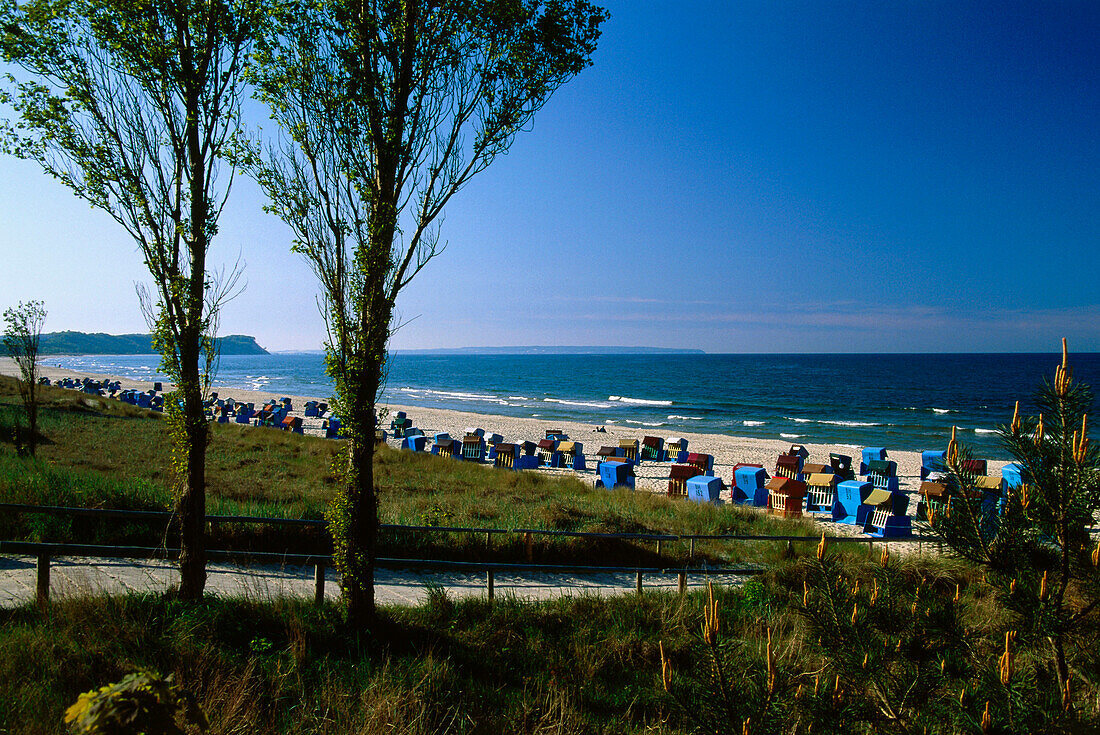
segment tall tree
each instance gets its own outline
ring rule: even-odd
[[[181,524],[180,595],[190,600],[201,596],[205,585],[205,454],[209,435],[202,405],[209,381],[218,306],[233,288],[236,274],[210,273],[207,257],[232,176],[218,176],[218,161],[239,124],[242,73],[264,14],[259,0],[0,0],[0,57],[25,73],[22,82],[10,75],[2,97],[18,114],[0,128],[5,150],[36,162],[80,197],[111,215],[137,243],[153,279],[155,297],[146,297],[154,323],[155,342],[162,355],[164,369],[176,385],[176,393],[166,401],[168,424],[176,452],[177,509]]]
[[[372,616],[377,497],[373,474],[375,412],[396,297],[439,250],[437,219],[452,196],[510,146],[513,139],[560,85],[588,66],[607,13],[583,0],[303,0],[283,6],[278,31],[258,56],[254,84],[283,130],[283,138],[265,151],[242,156],[242,163],[269,194],[269,210],[284,219],[295,232],[295,249],[305,256],[318,277],[328,330],[327,367],[336,387],[335,403],[349,433],[347,475],[329,515],[349,618],[362,624]]]
[[[46,316],[46,311],[42,301],[19,302],[21,303],[4,311],[5,332],[3,342],[9,355],[19,367],[21,379],[19,386],[20,395],[23,402],[28,425],[28,432],[25,445],[27,453],[33,457],[36,451],[37,438],[38,390],[38,368],[37,364],[41,334]]]

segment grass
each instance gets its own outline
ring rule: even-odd
[[[380,447],[375,459],[382,523],[396,525],[519,528],[601,533],[813,535],[814,524],[779,521],[756,511],[733,507],[716,508],[643,492],[597,490],[576,478],[497,470],[491,467]],[[34,461],[17,456],[10,438],[20,413],[14,380],[0,377],[0,502],[150,510],[171,509],[172,496],[166,472],[171,451],[158,414],[114,401],[54,388],[44,390],[40,424],[44,440]],[[336,481],[332,465],[338,461],[339,443],[318,438],[234,424],[214,424],[207,457],[208,514],[322,519]],[[135,523],[24,515],[0,520],[0,536],[11,539],[116,544],[161,545],[174,536],[174,529]],[[688,543],[664,544],[660,558],[653,543],[535,537],[532,560],[547,563],[654,565],[687,562]],[[500,559],[526,560],[527,548],[519,535],[495,536],[488,546],[483,535],[390,533],[382,535],[379,554],[413,558]],[[325,553],[330,548],[324,531],[261,526],[216,526],[211,545],[222,548]],[[695,559],[715,563],[730,561],[769,561],[783,552],[775,545],[698,542]]]
[[[483,599],[455,600],[438,591],[419,607],[382,607],[377,623],[366,634],[347,630],[338,608],[290,600],[208,599],[192,606],[155,595],[70,598],[53,603],[44,613],[29,606],[0,611],[0,733],[61,733],[60,714],[81,693],[140,669],[170,674],[195,696],[211,720],[211,733],[275,732],[288,733],[694,733],[705,716],[707,732],[740,732],[741,721],[722,720],[708,649],[700,632],[706,593],[678,595],[655,592],[611,598],[576,597],[532,604],[500,597],[492,606]],[[831,645],[814,641],[810,626],[791,601],[801,596],[801,559],[792,559],[740,588],[715,588],[722,652],[736,697],[745,701],[764,696],[748,684],[763,672],[769,630],[782,685],[773,707],[782,713],[782,732],[805,732],[812,701],[795,692],[797,684],[813,689]],[[893,560],[895,585],[923,598],[950,599],[960,583],[963,621],[969,631],[966,681],[972,693],[956,722],[944,721],[938,732],[980,732],[966,717],[979,716],[986,696],[974,685],[995,670],[1005,618],[976,573],[959,563],[936,558]],[[1098,669],[1087,655],[1076,658],[1081,681],[1080,732],[1090,732],[1097,720],[1089,682]],[[812,732],[895,732],[887,721],[879,729],[852,725],[850,708],[846,725],[815,721]],[[662,647],[674,673],[674,696],[665,695],[659,675]],[[853,575],[874,575],[878,562],[848,561],[846,570]],[[958,683],[950,681],[937,701],[955,706]],[[1018,668],[1028,671],[1021,643]]]

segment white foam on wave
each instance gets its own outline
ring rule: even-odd
[[[670,420],[704,420],[704,417],[683,416],[679,415],[669,415],[666,417]]]
[[[763,421],[745,420],[741,422],[745,426],[760,426],[765,424],[767,422]]]
[[[424,392],[432,396],[437,396],[450,399],[469,401],[500,401],[499,397],[494,395],[481,394],[453,391],[425,390]]]
[[[825,425],[852,427],[863,427],[884,426],[885,424],[873,422],[847,421],[839,420],[812,419],[793,417],[783,417],[789,420],[799,424],[814,423]]]
[[[635,424],[635,425],[651,427],[657,427],[666,425],[665,422],[648,422],[625,419],[623,423]]]
[[[507,396],[508,400],[528,401],[533,399],[525,396]]]
[[[933,413],[942,414],[952,413],[956,411],[950,409],[932,408]]]
[[[979,428],[975,428],[973,431],[977,434],[994,434],[998,433],[997,430],[991,429]]]
[[[821,420],[816,423],[839,426],[856,427],[865,427],[882,426],[885,424],[872,422],[846,421]]]
[[[784,433],[780,433],[780,437],[788,439],[794,439],[801,438],[805,435],[798,434]]]
[[[615,395],[607,397],[609,401],[619,402],[628,404],[637,405],[669,406],[674,404],[671,400],[658,400],[640,399]]]
[[[570,406],[586,407],[607,409],[611,407],[609,403],[596,402],[570,401],[562,399],[548,398],[542,398],[543,402],[547,402]]]

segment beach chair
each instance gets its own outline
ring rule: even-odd
[[[928,479],[934,475],[939,475],[945,472],[946,468],[944,463],[946,452],[941,450],[926,450],[921,453],[922,458],[920,475],[920,479],[923,481]]]
[[[923,520],[928,520],[929,512],[938,513],[945,509],[947,501],[947,486],[943,483],[926,480],[921,482],[919,493],[922,499],[918,502],[917,511],[917,518]]]
[[[699,476],[703,474],[702,470],[694,465],[680,464],[673,464],[670,469],[670,474],[668,486],[667,495],[671,497],[677,497],[685,495],[687,491],[686,486],[687,480],[693,477]]]
[[[884,490],[892,493],[899,491],[899,479],[897,476],[897,467],[896,462],[884,460],[871,460],[868,466],[868,471],[865,478],[871,483],[874,488]]]
[[[462,442],[462,455],[465,460],[480,462],[483,460],[485,452],[485,442],[482,435],[467,430]]]
[[[642,440],[641,449],[641,457],[644,460],[661,461],[665,460],[664,447],[664,442],[660,437],[644,436]]]
[[[305,401],[303,408],[303,413],[304,417],[317,417],[318,405],[319,402],[315,400]]]
[[[665,448],[667,461],[682,463],[686,462],[686,455],[688,448],[688,440],[681,437],[669,437],[665,439]],[[679,456],[683,453],[683,457]]]
[[[596,488],[602,487],[609,490],[619,487],[625,487],[633,490],[635,486],[635,480],[632,463],[627,462],[611,460],[599,463],[597,470]]]
[[[304,434],[303,423],[302,417],[288,416],[281,421],[281,429],[295,433]]]
[[[547,429],[544,433],[544,438],[556,441],[566,440],[569,437],[565,434],[564,430],[559,428],[560,429]]]
[[[773,477],[766,485],[768,492],[768,512],[783,518],[802,518],[806,494],[806,484],[798,480],[785,477]]]
[[[410,434],[406,432],[401,444],[401,448],[416,452],[421,452],[425,450],[427,438],[422,434]]]
[[[516,444],[499,442],[493,445],[494,455],[494,466],[503,469],[515,469],[515,459],[519,456],[519,448]]]
[[[459,444],[448,436],[445,438],[436,438],[432,448],[432,453],[437,455],[437,456],[459,460],[463,459]]]
[[[382,429],[375,429],[375,445],[382,445],[386,443],[387,439],[387,432]]]
[[[1001,477],[1005,491],[1012,489],[1018,488],[1026,482],[1026,474],[1024,468],[1019,463],[1009,463],[1004,466],[1001,471]]]
[[[519,470],[532,470],[537,469],[540,465],[538,456],[535,454],[522,454],[516,458],[514,464],[514,469]]]
[[[486,461],[494,461],[496,456],[496,452],[495,448],[497,444],[505,443],[502,435],[496,433],[492,433],[486,439],[486,446],[487,448]]]
[[[911,520],[906,514],[909,500],[907,494],[900,492],[891,492],[881,489],[873,488],[863,503],[871,509],[865,520],[864,532],[874,537],[891,538],[907,537],[912,535]]]
[[[979,476],[984,476],[988,474],[987,465],[987,460],[981,459],[966,459],[961,462],[961,466],[963,471],[972,475]]]
[[[403,438],[407,430],[412,427],[412,423],[404,411],[397,411],[395,417],[391,421],[391,429],[396,438]]]
[[[859,471],[860,475],[867,476],[869,469],[869,463],[872,461],[885,461],[887,458],[887,450],[883,447],[867,447],[862,449],[861,456],[861,461]]]
[[[722,505],[721,495],[722,481],[719,477],[703,475],[699,475],[686,480],[686,494],[687,498],[699,503],[708,503],[716,505]]]
[[[696,453],[687,453],[684,463],[696,466],[706,475],[713,475],[713,456],[708,454]]]
[[[639,460],[639,444],[637,440],[619,440],[619,448],[622,450],[619,455],[633,464],[637,464]]]
[[[596,454],[597,462],[605,461],[612,458],[620,456],[618,447],[601,446]]]
[[[980,494],[982,526],[983,533],[990,539],[996,532],[1000,515],[1007,497],[1007,492],[1004,484],[1003,477],[992,477],[984,475],[975,478],[975,491]]]
[[[789,479],[796,480],[801,479],[802,469],[802,459],[796,455],[786,454],[780,454],[777,459],[774,472],[776,476],[784,477]]]
[[[767,474],[764,468],[754,465],[742,464],[734,467],[734,484],[732,495],[734,503],[744,505],[752,505],[756,507],[768,507],[768,491],[766,487]]]
[[[544,465],[548,467],[556,467],[560,466],[560,455],[558,451],[558,446],[559,442],[554,439],[546,438],[539,441],[537,445],[537,455],[540,465]]]
[[[464,430],[464,435],[468,435],[472,434],[477,436],[483,439],[485,438],[485,432],[483,428],[477,427],[466,427]]]
[[[562,465],[577,471],[586,471],[586,463],[583,451],[583,445],[581,442],[569,441],[560,441],[558,447],[558,449],[561,454]]]
[[[341,418],[333,416],[328,419],[323,420],[322,427],[326,439],[336,439],[343,438],[341,434]]]
[[[834,474],[831,466],[829,465],[817,463],[811,463],[805,462],[802,467],[802,474],[807,476],[811,474],[820,474],[825,473],[830,474]]]
[[[838,476],[831,473],[815,472],[806,475],[807,495],[807,511],[813,513],[831,513],[836,500],[836,489],[838,482]]]
[[[832,522],[864,526],[871,508],[863,503],[863,499],[869,495],[873,489],[872,483],[855,480],[850,480],[837,483],[837,498],[832,509]]]

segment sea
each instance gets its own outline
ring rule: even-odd
[[[1016,399],[1028,415],[1034,415],[1034,393],[1042,381],[1052,379],[1061,354],[579,354],[501,355],[394,353],[389,359],[383,401],[401,405],[463,410],[478,413],[636,428],[639,435],[675,436],[679,432],[712,433],[810,443],[831,443],[912,451],[945,448],[953,425],[979,458],[1009,459],[997,436],[998,427],[1010,422]],[[235,388],[328,398],[333,388],[324,371],[323,355],[317,352],[286,352],[257,356],[222,356],[214,386],[224,394]],[[49,357],[44,362],[77,371],[111,374],[145,381],[162,380],[156,355],[97,356]],[[1075,378],[1094,386],[1100,383],[1100,353],[1071,354]]]

